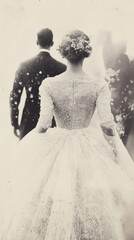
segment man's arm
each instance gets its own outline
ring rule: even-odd
[[[57,75],[61,74],[66,71],[67,67],[66,65],[60,62],[53,58],[52,57],[49,67],[49,77],[55,77]]]
[[[57,75],[58,75],[66,71],[67,67],[66,65],[62,63],[57,61],[56,74]]]
[[[14,133],[18,138],[19,136],[19,124],[18,120],[19,116],[19,105],[21,98],[23,90],[24,85],[23,72],[22,67],[20,67],[17,71],[15,75],[15,79],[13,84],[13,88],[10,95],[10,100],[11,116],[11,123],[14,128]]]

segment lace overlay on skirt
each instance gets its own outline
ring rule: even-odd
[[[132,223],[134,206],[134,179],[131,179],[129,171],[125,171],[124,167],[115,161],[115,156],[110,146],[100,132],[91,128],[78,130],[50,129],[44,134],[38,134],[34,131],[26,138],[21,143],[15,158],[9,164],[10,174],[4,184],[7,189],[7,201],[2,203],[0,210],[2,214],[0,240],[108,240],[130,240],[129,236],[131,231],[128,231],[127,222]],[[30,147],[32,145],[32,152]]]

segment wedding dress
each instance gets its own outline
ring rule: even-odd
[[[49,129],[44,133],[38,133],[36,129],[31,132],[20,142],[18,147],[13,153],[8,161],[1,188],[3,192],[0,205],[0,240],[130,240],[134,234],[133,230],[134,222],[134,165],[132,161],[116,133],[114,127],[113,117],[110,110],[110,96],[107,84],[100,81],[91,79],[83,73],[79,74],[69,74],[65,73],[61,75],[44,81],[41,88],[41,114],[37,128]],[[94,127],[90,124],[95,109],[97,109],[102,130]],[[50,126],[54,114],[57,124],[57,128],[51,129]]]

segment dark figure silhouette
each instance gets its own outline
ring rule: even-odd
[[[14,128],[15,135],[21,139],[34,128],[35,128],[39,118],[40,109],[40,105],[39,88],[45,78],[49,77],[53,77],[64,72],[66,70],[66,66],[53,58],[51,56],[49,52],[50,49],[53,44],[53,32],[49,29],[42,29],[37,35],[37,43],[40,49],[39,54],[23,63],[20,66],[16,73],[15,79],[10,97],[11,115],[11,123]],[[18,109],[22,94],[24,88],[26,92],[26,98],[21,119],[20,126],[18,121],[19,115],[19,111]],[[55,124],[55,121],[53,119],[52,128]]]

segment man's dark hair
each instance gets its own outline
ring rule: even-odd
[[[39,45],[44,48],[47,47],[49,47],[53,45],[53,33],[50,29],[46,28],[44,29],[43,29],[37,33],[37,40]]]

